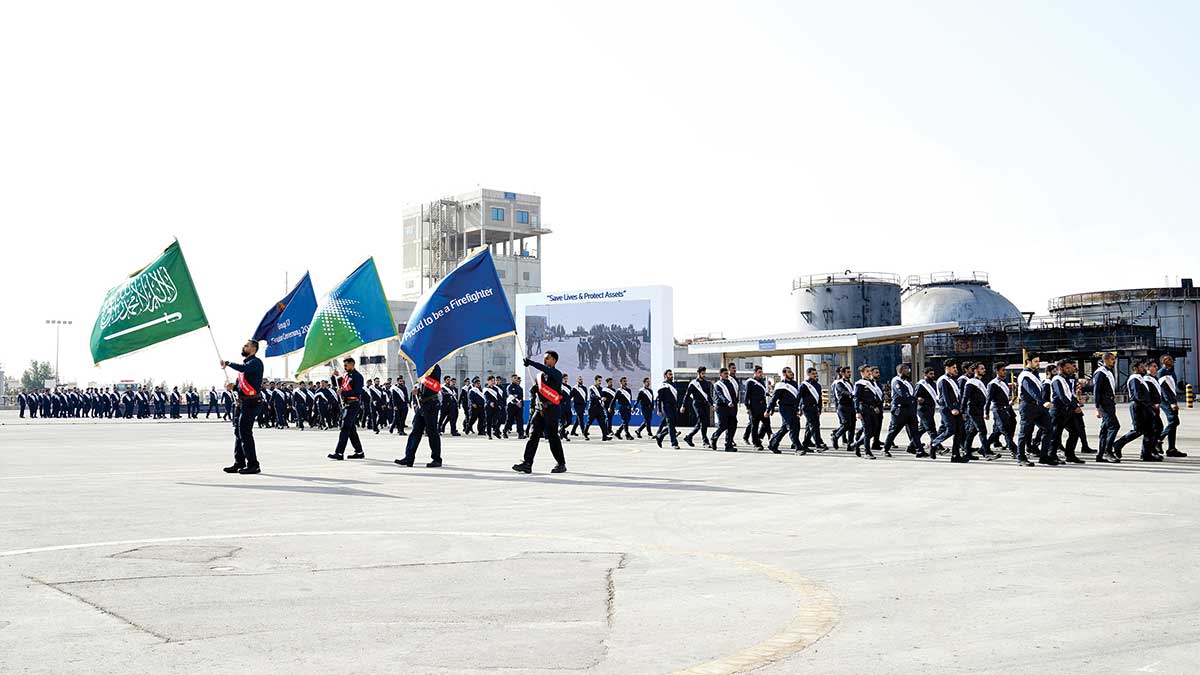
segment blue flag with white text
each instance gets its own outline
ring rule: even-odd
[[[317,307],[315,295],[309,275],[307,271],[298,284],[266,313],[252,336],[254,340],[265,340],[267,343],[265,355],[269,357],[280,356],[303,349],[305,339]]]
[[[516,333],[515,320],[499,278],[489,249],[485,249],[464,261],[419,300],[410,316],[400,343],[400,353],[413,363],[418,377],[426,376],[437,363],[465,347]]]

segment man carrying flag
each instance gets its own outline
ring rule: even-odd
[[[369,258],[324,298],[315,313],[304,336],[304,349],[297,376],[309,369],[334,360],[370,343],[395,337],[396,329],[373,258]],[[327,457],[342,461],[347,442],[356,450],[351,459],[365,458],[357,432],[357,423],[366,394],[363,376],[355,368],[354,359],[348,357],[342,360],[346,374],[339,378],[335,369],[331,383],[343,402],[341,430],[336,450]]]
[[[520,473],[530,474],[540,440],[545,434],[556,464],[550,473],[563,473],[567,470],[559,432],[559,406],[562,401],[562,373],[555,368],[559,357],[556,351],[546,351],[543,357],[543,363],[539,364],[527,358],[522,363],[539,371],[537,378],[536,397],[533,402],[536,408],[530,422],[523,461],[512,466],[513,470]]]
[[[408,439],[404,458],[394,460],[397,465],[410,467],[414,465],[416,451],[423,435],[427,436],[431,452],[431,461],[426,464],[426,468],[437,468],[442,466],[441,450],[438,420],[441,404],[442,383],[440,366],[434,365],[432,371],[424,377],[418,379],[418,385],[414,391],[414,403],[418,406],[410,435]]]
[[[261,392],[264,367],[262,362],[257,356],[259,345],[258,340],[248,340],[243,346],[241,351],[244,361],[240,365],[223,360],[219,361],[222,368],[231,368],[239,373],[236,385],[236,391],[240,402],[234,421],[235,440],[234,453],[235,464],[223,469],[226,473],[255,474],[261,473],[253,436],[253,426],[261,400]]]
[[[361,400],[364,394],[364,378],[356,369],[355,361],[351,356],[342,360],[346,373],[340,378],[335,370],[332,380],[333,385],[337,388],[342,402],[342,415],[339,436],[334,452],[328,455],[328,459],[339,460],[345,459],[344,452],[348,441],[355,451],[349,459],[364,459],[365,455],[357,431],[357,424],[360,411]]]
[[[422,396],[433,396],[435,382],[440,383],[440,370],[436,364],[468,346],[515,334],[515,322],[489,249],[483,249],[465,260],[418,300],[408,320],[400,345],[400,354],[413,363],[415,372],[422,384]],[[440,465],[440,441],[436,429],[436,416],[422,422],[434,454],[432,465]],[[399,464],[411,466],[420,435],[414,427],[404,460],[396,460]],[[430,406],[422,401],[421,418],[431,414]],[[471,391],[470,395],[475,403],[476,391]]]

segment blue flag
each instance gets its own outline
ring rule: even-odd
[[[485,249],[464,261],[418,301],[409,319],[400,343],[400,353],[413,363],[418,377],[425,377],[437,363],[465,347],[516,333],[515,320],[499,278],[489,249]]]
[[[306,272],[302,279],[283,299],[278,302],[265,314],[253,335],[253,339],[267,341],[265,356],[269,357],[280,356],[302,349],[313,317],[317,309],[316,300],[309,274]]]
[[[373,258],[369,258],[326,296],[322,300],[312,320],[310,330],[305,338],[304,351],[297,374],[353,351],[366,344],[395,337],[397,330]]]

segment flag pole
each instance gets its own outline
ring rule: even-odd
[[[289,363],[289,359],[290,351],[289,353],[284,355],[284,367],[285,371],[284,376],[285,379],[290,379],[294,375],[290,372]],[[290,290],[289,283],[289,276],[287,271],[285,269],[284,279],[285,283],[284,290],[285,298]]]
[[[207,326],[214,349],[218,356],[219,360],[223,361],[223,359],[211,328],[211,324]],[[222,370],[226,384],[230,384],[230,379],[228,373],[224,367]]]

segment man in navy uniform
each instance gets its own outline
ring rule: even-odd
[[[862,421],[862,429],[852,445],[856,455],[862,457],[864,452],[866,457],[873,460],[875,457],[872,451],[873,445],[873,439],[877,437],[882,425],[882,414],[883,396],[882,391],[874,378],[875,367],[868,365],[863,365],[860,369],[860,379],[855,383],[854,394],[856,418]]]
[[[308,409],[308,395],[307,388],[305,383],[301,383],[292,393],[292,398],[295,414],[297,427],[300,431],[304,429],[304,424]]]
[[[1038,377],[1040,358],[1034,354],[1027,358],[1025,367],[1018,377],[1018,385],[1020,400],[1020,429],[1018,439],[1018,463],[1024,466],[1034,466],[1027,455],[1035,446],[1038,451],[1038,464],[1057,465],[1058,462],[1050,431],[1049,410],[1051,403],[1044,398],[1044,391]],[[1035,429],[1040,432],[1040,443],[1034,446],[1033,439]]]
[[[618,440],[622,438],[622,431],[626,440],[634,440],[629,431],[629,425],[631,418],[633,402],[633,394],[628,385],[628,381],[626,377],[622,376],[619,381],[619,384],[614,391],[614,407],[618,416],[621,421],[621,425],[615,430],[614,435]]]
[[[839,448],[838,439],[844,440],[848,449],[853,443],[856,419],[855,415],[853,394],[854,386],[851,381],[852,369],[847,366],[839,366],[836,371],[837,377],[831,385],[831,398],[840,424],[833,433],[832,445],[835,450]]]
[[[768,449],[775,454],[781,454],[780,445],[785,433],[789,435],[793,447],[798,448],[802,445],[799,434],[799,420],[798,415],[800,400],[798,385],[794,378],[794,373],[790,367],[785,367],[782,371],[783,378],[775,386],[763,417],[770,417],[778,407],[782,420],[782,425],[768,441]]]
[[[257,474],[261,471],[253,436],[253,427],[258,407],[261,403],[263,364],[257,356],[259,345],[258,340],[248,340],[243,346],[241,352],[244,360],[241,365],[222,360],[220,364],[222,368],[231,368],[239,373],[236,384],[236,388],[240,403],[234,425],[235,433],[234,464],[223,469],[225,473]]]
[[[439,432],[444,433],[449,426],[450,436],[460,436],[457,423],[459,404],[457,382],[455,378],[448,376],[443,380],[441,414],[439,420]]]
[[[884,444],[884,452],[890,457],[890,449],[895,448],[895,441],[901,430],[905,431],[909,440],[907,448],[908,452],[915,454],[918,436],[916,406],[916,393],[914,385],[909,381],[911,370],[909,364],[899,364],[896,370],[896,374],[891,381],[891,402],[890,406],[891,418],[888,432]]]
[[[587,412],[589,397],[588,389],[585,385],[582,375],[578,375],[575,386],[574,385],[570,393],[571,397],[569,403],[574,412],[574,420],[570,435],[575,436],[579,435],[578,431],[582,425],[586,441],[587,425]]]
[[[485,432],[488,398],[485,394],[478,377],[472,378],[472,385],[467,394],[469,400],[468,419],[465,428],[476,435],[483,436]]]
[[[1053,428],[1053,435],[1056,443],[1061,443],[1062,434],[1067,432],[1067,441],[1063,444],[1066,461],[1070,463],[1081,464],[1086,462],[1075,455],[1075,449],[1080,439],[1079,427],[1074,420],[1082,415],[1082,406],[1076,396],[1073,376],[1077,365],[1072,361],[1064,359],[1058,362],[1058,373],[1051,381],[1051,416]]]
[[[767,421],[764,416],[767,406],[768,395],[764,376],[761,366],[755,365],[753,371],[753,376],[745,382],[745,403],[749,414],[747,428],[745,432],[744,439],[756,449],[764,450],[763,439]]]
[[[713,403],[717,414],[718,426],[717,430],[712,436],[709,445],[715,450],[722,434],[725,433],[724,451],[729,452],[736,452],[733,439],[737,424],[737,387],[731,379],[728,368],[721,368],[719,372],[719,379],[713,388]]]
[[[505,424],[503,430],[503,437],[507,439],[515,423],[519,440],[525,438],[525,430],[523,422],[524,393],[519,375],[514,374],[505,389]]]
[[[970,461],[962,451],[964,432],[961,403],[961,391],[958,381],[958,362],[952,359],[944,362],[942,376],[937,379],[938,404],[941,411],[943,429],[931,443],[934,449],[945,451],[941,443],[948,439],[952,441],[951,462],[960,463]]]
[[[428,469],[442,467],[442,461],[438,418],[441,406],[441,394],[444,387],[441,377],[440,366],[436,365],[427,375],[418,379],[418,384],[414,391],[414,402],[417,407],[413,420],[412,432],[408,439],[404,458],[394,460],[396,464],[407,467],[413,466],[417,449],[423,436],[427,438],[431,453],[431,461],[425,465]]]
[[[1145,383],[1150,404],[1147,418],[1149,422],[1148,434],[1150,435],[1150,444],[1155,454],[1162,458],[1162,432],[1164,427],[1161,416],[1162,400],[1162,391],[1158,381],[1158,361],[1152,358],[1145,361],[1143,381]]]
[[[523,460],[512,467],[515,472],[530,474],[541,437],[545,436],[549,444],[556,463],[550,473],[563,473],[567,470],[559,431],[560,427],[558,419],[559,407],[563,402],[562,391],[562,373],[556,369],[559,354],[553,350],[545,352],[542,365],[527,358],[523,360],[523,365],[539,371],[537,378],[537,395],[531,402],[531,417]]]
[[[330,383],[338,390],[342,403],[341,426],[335,451],[327,456],[331,459],[343,461],[345,448],[348,442],[355,451],[349,459],[361,459],[365,458],[357,428],[358,418],[361,412],[361,402],[364,395],[364,377],[357,371],[355,361],[351,356],[342,360],[345,372],[340,378],[335,370]]]
[[[390,387],[390,400],[393,411],[391,424],[389,428],[389,433],[395,431],[400,435],[405,435],[409,411],[409,394],[403,377],[399,376],[395,384]]]
[[[587,391],[588,408],[586,421],[584,422],[582,434],[585,440],[590,440],[589,431],[593,422],[599,422],[603,441],[610,441],[608,426],[609,418],[607,413],[601,375],[595,375],[593,384]]]
[[[656,443],[661,449],[664,437],[669,436],[670,443],[672,448],[679,449],[676,426],[680,407],[677,401],[677,392],[673,383],[673,371],[669,369],[664,372],[664,380],[656,390],[656,397],[662,417],[663,423],[655,436]]]
[[[969,459],[979,459],[974,453],[973,445],[975,438],[979,437],[983,457],[990,462],[999,456],[991,450],[985,419],[987,403],[987,388],[981,379],[986,373],[986,365],[981,362],[968,364],[968,376],[962,389],[962,415],[965,427],[964,452]]]
[[[636,403],[639,411],[642,417],[642,423],[636,430],[635,434],[640,440],[643,430],[651,434],[653,408],[654,408],[654,393],[650,387],[650,378],[646,376],[643,380],[643,386],[639,391],[636,398]]]
[[[1178,450],[1176,444],[1176,438],[1179,425],[1178,388],[1175,376],[1174,368],[1175,358],[1170,355],[1163,355],[1160,359],[1162,366],[1158,373],[1158,380],[1162,395],[1162,411],[1167,418],[1167,422],[1162,432],[1160,441],[1166,441],[1167,447],[1166,456],[1177,458],[1185,457],[1188,455]]]
[[[711,445],[708,436],[710,402],[712,398],[712,384],[705,379],[707,367],[701,366],[697,370],[696,379],[689,383],[681,405],[681,413],[690,405],[695,418],[695,424],[691,432],[682,438],[689,446],[694,447],[693,437],[699,432],[705,445]]]
[[[822,405],[822,396],[817,369],[811,367],[806,370],[806,379],[798,390],[800,395],[802,413],[805,419],[805,432],[801,448],[803,454],[814,447],[819,451],[825,451],[827,447],[820,434],[820,416]]]
[[[1125,445],[1143,435],[1148,425],[1145,410],[1148,405],[1148,394],[1141,379],[1144,366],[1141,361],[1131,360],[1130,365],[1131,373],[1126,382],[1126,389],[1129,401],[1129,409],[1131,421],[1131,429],[1123,435],[1115,440],[1113,446],[1113,452],[1118,458],[1122,458],[1122,450]],[[1155,461],[1147,451],[1145,441],[1143,441],[1142,461]]]
[[[1015,442],[1016,417],[1011,404],[1011,392],[1006,379],[1007,364],[1003,362],[995,362],[992,366],[994,376],[987,385],[986,408],[986,415],[992,419],[992,432],[988,439],[988,445],[997,446],[1002,437],[1013,459],[1017,459],[1017,446]]]
[[[1117,390],[1116,355],[1112,352],[1104,352],[1101,357],[1101,362],[1092,375],[1093,387],[1092,391],[1097,418],[1101,419],[1096,461],[1101,462],[1119,463],[1120,459],[1115,453],[1115,446],[1120,428],[1120,423],[1117,417],[1115,395]]]
[[[919,458],[928,457],[936,459],[936,450],[931,447],[929,452],[925,451],[921,438],[923,434],[928,435],[931,445],[938,432],[935,417],[937,402],[936,382],[937,378],[935,368],[925,366],[922,378],[915,387],[916,406],[915,413],[920,425],[917,434],[915,456]]]
[[[23,390],[18,393],[19,417],[24,419],[27,403],[27,396]]]

